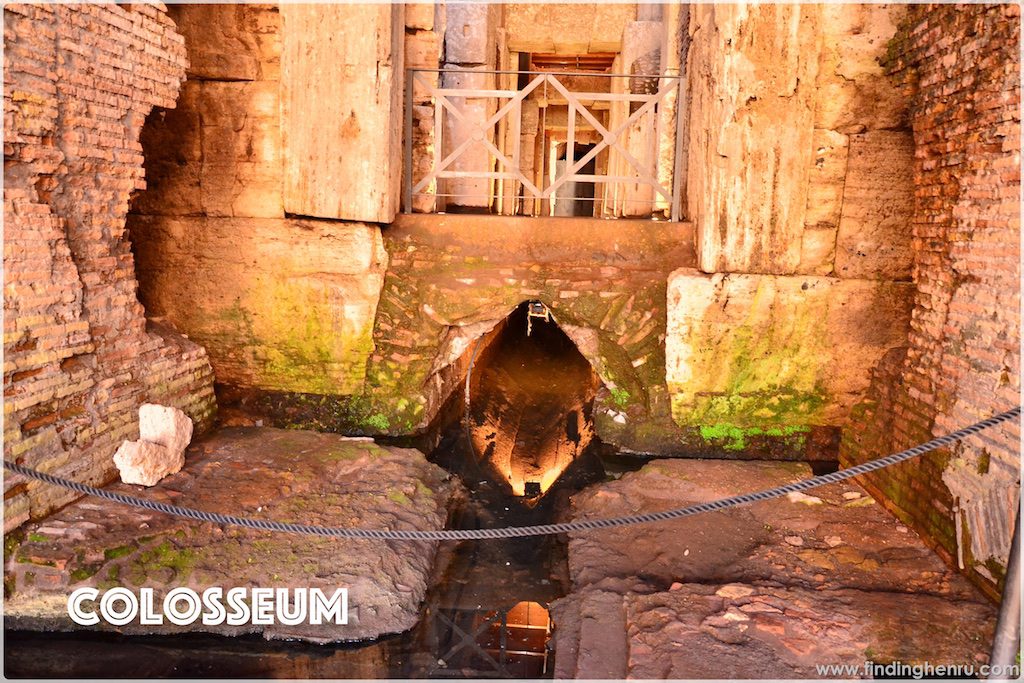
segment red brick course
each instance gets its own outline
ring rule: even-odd
[[[1019,402],[1020,250],[1020,25],[1017,5],[916,5],[891,44],[886,67],[912,98],[912,124],[915,143],[914,280],[918,289],[907,347],[900,357],[891,357],[877,369],[869,399],[859,407],[841,445],[841,459],[847,466],[929,439],[1013,406]],[[888,507],[931,542],[952,563],[963,562],[966,573],[993,596],[998,595],[1005,556],[995,561],[972,557],[970,534],[984,535],[984,543],[999,547],[1012,531],[1013,513],[1019,494],[1019,423],[1012,423],[967,440],[956,447],[870,476],[865,484],[885,497]],[[962,508],[969,502],[952,492],[942,478],[952,465],[962,471],[966,464],[983,500],[983,523],[970,524]]]
[[[173,107],[186,66],[184,42],[160,4],[5,5],[4,9],[4,458],[96,485],[116,477],[111,455],[123,439],[137,438],[137,407],[146,400],[183,408],[203,428],[209,424],[215,408],[210,367],[204,349],[184,338],[148,324],[137,298],[133,257],[124,226],[132,193],[145,187],[139,136],[145,117],[154,106]],[[72,501],[77,494],[9,476],[5,478],[5,531]]]

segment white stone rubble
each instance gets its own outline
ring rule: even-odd
[[[124,441],[113,457],[123,483],[153,486],[166,476],[180,471],[185,462],[184,453],[191,440],[193,432],[193,421],[179,409],[155,404],[144,404],[139,408],[140,441]]]

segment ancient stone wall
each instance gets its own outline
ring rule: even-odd
[[[404,216],[384,234],[390,259],[374,333],[376,347],[367,369],[367,394],[392,432],[404,433],[426,426],[465,375],[466,358],[475,340],[494,327],[523,301],[540,300],[549,306],[558,323],[592,365],[606,388],[600,403],[620,418],[643,422],[669,411],[664,382],[664,351],[665,289],[668,275],[675,267],[693,265],[691,228],[686,224],[618,223],[588,219],[510,219],[494,216],[434,216]]]
[[[706,272],[834,275],[839,277],[896,280],[908,278],[910,257],[907,224],[910,216],[911,148],[906,127],[906,101],[877,62],[906,8],[895,5],[700,5],[693,8],[688,28],[690,39],[687,61],[690,107],[688,148],[687,213],[697,226],[699,267]]]
[[[286,218],[286,210],[323,216],[363,212],[374,220],[391,220],[398,191],[389,178],[347,173],[331,164],[373,165],[351,138],[340,142],[323,132],[357,126],[357,138],[398,164],[398,156],[380,133],[402,118],[390,108],[357,107],[360,96],[326,92],[308,81],[315,73],[293,53],[287,69],[294,99],[312,93],[346,109],[320,112],[320,123],[296,120],[298,99],[288,104],[282,100],[282,42],[297,50],[311,41],[322,51],[329,34],[308,30],[309,17],[293,6],[291,43],[276,5],[175,5],[169,11],[184,36],[190,64],[177,108],[157,111],[147,120],[142,139],[151,187],[136,200],[129,223],[138,263],[141,297],[150,316],[162,319],[206,346],[219,382],[273,390],[346,395],[360,390],[372,341],[372,327],[387,260],[379,227],[355,222]],[[333,74],[338,87],[360,88],[371,84],[377,51],[350,51],[344,73]],[[311,156],[296,135],[318,135],[319,154]],[[335,200],[362,202],[327,208],[325,191]],[[373,14],[390,31],[390,11]],[[390,37],[377,45],[390,56]],[[354,184],[329,183],[326,173]],[[321,7],[338,22],[337,8]],[[286,127],[291,129],[290,146],[283,140]],[[286,181],[302,175],[305,185]],[[328,150],[342,150],[328,159]]]
[[[336,219],[387,223],[393,220],[399,206],[400,177],[402,166],[402,100],[404,85],[404,6],[400,4],[284,4],[280,8],[282,20],[282,54],[281,109],[285,172],[284,195],[285,210],[290,214]]]
[[[577,54],[619,51],[622,46],[623,32],[627,25],[637,18],[636,4],[627,3],[564,4],[560,3],[511,3],[504,6],[504,26],[508,33],[508,49],[518,52],[532,52],[570,54]]]
[[[435,127],[435,101],[428,86],[439,87],[439,74],[435,71],[418,72],[413,77],[411,70],[418,69],[436,70],[440,67],[443,54],[445,23],[446,18],[443,4],[421,3],[406,5],[405,18],[404,62],[407,70],[406,78],[412,77],[411,93],[413,100],[411,106],[413,122],[412,137],[412,177],[415,183],[429,174],[434,163]],[[434,193],[438,190],[435,179],[412,198],[413,210],[430,213],[436,209]],[[403,182],[409,182],[403,174]]]
[[[168,12],[185,39],[189,67],[175,108],[157,109],[147,121],[142,134],[148,189],[133,202],[132,213],[151,215],[279,218],[284,216],[280,100],[280,17],[275,7],[267,5],[171,5]]]
[[[148,326],[137,297],[134,264],[124,227],[130,194],[145,187],[139,134],[152,107],[173,107],[186,62],[183,42],[161,5],[9,5],[4,6],[4,326],[4,458],[90,484],[105,484],[117,475],[111,456],[122,440],[138,438],[137,409],[145,401],[181,407],[202,429],[210,424],[213,411],[212,373],[203,348],[159,326]],[[4,477],[5,530],[73,501],[76,494],[9,475]]]
[[[853,464],[930,439],[1019,403],[1020,193],[1020,25],[1018,5],[921,5],[908,8],[908,17],[890,46],[886,66],[912,100],[915,188],[912,229],[916,293],[907,348],[891,354],[876,372],[868,399],[857,407],[840,449],[843,463]],[[1019,423],[1011,423],[967,440],[946,451],[924,457],[868,477],[865,483],[884,497],[897,514],[995,596],[1010,545],[1020,477]]]
[[[698,269],[676,271],[670,280],[666,345],[667,379],[676,424],[695,427],[738,451],[756,436],[802,432],[816,425],[843,426],[868,387],[872,369],[887,352],[905,343],[914,291],[910,278],[910,224],[913,194],[912,143],[907,124],[909,99],[878,62],[906,7],[870,5],[699,5],[691,8],[686,66],[690,104],[687,166],[688,214],[695,224]]]

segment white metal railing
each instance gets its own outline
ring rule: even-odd
[[[406,87],[404,211],[437,211],[447,204],[467,204],[506,214],[555,215],[555,199],[565,202],[592,201],[592,215],[620,213],[629,215],[658,214],[677,222],[680,218],[679,181],[674,177],[678,113],[672,105],[679,102],[679,76],[532,71],[408,69]],[[432,107],[432,126],[427,126],[426,143],[415,148],[416,135],[424,126],[414,127],[414,94],[418,92],[420,102]],[[560,191],[576,182],[604,186],[599,197],[595,190],[592,198],[560,195]],[[443,87],[447,76],[503,83],[512,87]],[[549,111],[565,106],[565,123],[553,133],[546,119]],[[538,110],[536,128],[524,129],[524,107]],[[467,193],[464,180],[483,180],[484,192]],[[564,145],[566,159],[559,169],[551,145]],[[606,78],[609,88],[575,89],[574,81],[591,86]],[[467,152],[478,144],[487,154],[470,160]],[[539,136],[533,149],[523,151],[523,141]],[[577,143],[589,144],[589,149],[577,158]],[[631,202],[640,207],[622,209]]]

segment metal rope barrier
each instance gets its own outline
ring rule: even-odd
[[[351,539],[422,541],[451,541],[514,538],[579,532],[671,520],[770,499],[845,480],[900,463],[934,450],[949,445],[1019,416],[1022,409],[1018,406],[964,428],[903,451],[842,470],[773,488],[670,510],[610,518],[528,526],[486,529],[420,530],[341,528],[296,524],[234,516],[177,506],[106,490],[45,473],[5,460],[4,467],[12,472],[53,485],[59,486],[81,493],[141,508],[205,522],[235,525],[252,529]]]

